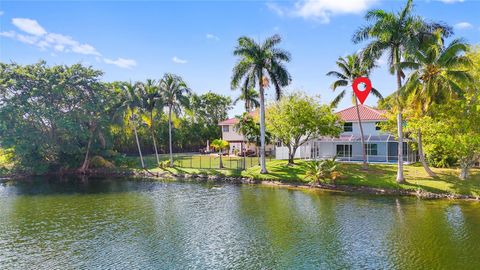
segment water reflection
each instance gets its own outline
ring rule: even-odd
[[[355,196],[317,192],[308,192],[277,188],[250,186],[224,186],[111,179],[67,179],[59,182],[54,179],[32,179],[32,181],[0,183],[0,269],[51,269],[84,268],[95,269],[118,268],[155,269],[217,269],[221,268],[256,269],[475,269],[480,263],[480,205],[476,203],[464,203],[444,201],[424,201],[410,198]]]

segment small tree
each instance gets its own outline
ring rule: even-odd
[[[211,142],[210,146],[219,151],[219,157],[220,161],[219,168],[224,168],[222,160],[222,150],[226,149],[230,146],[229,145],[228,141],[227,141],[220,139],[215,139],[215,140]]]
[[[332,107],[325,105],[320,105],[316,99],[300,92],[298,92],[286,96],[268,108],[267,119],[268,129],[276,139],[280,140],[288,149],[288,165],[294,165],[294,157],[297,149],[311,139],[320,136],[332,136],[337,137],[341,132],[341,128],[338,124],[339,119],[332,111]]]

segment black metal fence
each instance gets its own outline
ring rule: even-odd
[[[221,156],[213,154],[203,155],[185,155],[177,154],[174,158],[174,165],[178,167],[188,168],[207,169],[218,169],[220,168],[238,170],[242,170],[259,165],[259,157],[249,157],[227,156]],[[272,160],[272,156],[266,156],[267,161]]]

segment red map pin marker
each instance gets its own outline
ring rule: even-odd
[[[355,94],[362,105],[368,96],[372,88],[372,85],[370,80],[366,77],[357,77],[353,82],[352,87]],[[358,88],[360,83],[364,83],[365,85],[365,90],[362,91]]]

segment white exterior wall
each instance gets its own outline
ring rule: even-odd
[[[299,147],[296,151],[294,158],[301,159],[309,159],[311,156],[311,144],[312,143],[308,142],[303,145]],[[288,148],[284,146],[280,147],[277,146],[275,149],[275,158],[277,159],[284,160],[288,160]]]
[[[223,125],[221,126],[222,130],[222,136],[223,140],[230,141],[242,141],[244,140],[244,136],[240,134],[235,130],[234,125],[227,125],[229,126],[229,130],[228,132],[224,132],[223,129]]]

